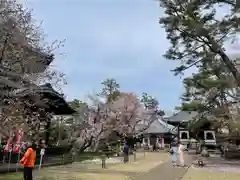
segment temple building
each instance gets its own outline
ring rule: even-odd
[[[4,44],[4,57],[1,62],[2,65],[0,69],[0,97],[1,101],[0,108],[1,113],[4,115],[10,104],[14,107],[14,103],[19,103],[21,108],[27,111],[24,117],[29,124],[28,116],[29,117],[36,113],[35,119],[30,123],[34,123],[35,120],[38,124],[31,125],[37,129],[48,129],[51,123],[52,116],[57,115],[66,115],[73,114],[75,111],[69,107],[67,103],[64,99],[63,95],[54,90],[49,83],[41,85],[37,84],[38,79],[46,70],[52,62],[54,58],[53,54],[48,54],[42,50],[32,46],[26,40],[25,42],[20,30],[16,28],[14,31],[7,44]],[[0,142],[3,137],[4,132],[0,132]],[[9,19],[6,25],[9,23],[13,23],[11,18]],[[48,141],[48,135],[46,135],[45,140]],[[4,31],[8,32],[8,28],[5,28]],[[19,52],[22,52],[20,57]],[[38,123],[39,120],[42,123]],[[46,128],[42,128],[43,125]]]
[[[211,127],[212,122],[209,120],[205,120],[199,119],[198,114],[198,113],[193,111],[191,112],[185,111],[181,111],[172,116],[164,119],[166,123],[173,125],[177,131],[178,132],[177,137],[179,137],[180,142],[184,143],[182,144],[188,144],[192,142],[190,141],[197,141],[192,138],[194,137],[198,137],[198,140],[203,140],[206,146],[216,146],[216,140],[215,129],[214,131]],[[194,120],[195,120],[194,124],[198,125],[199,129],[197,133],[197,134],[192,135],[188,128],[188,124],[190,123]]]
[[[160,118],[155,120],[154,120],[144,132],[142,136],[142,145],[150,147],[155,145],[156,144],[157,144],[159,148],[165,148],[166,143],[167,144],[169,145],[173,136],[177,133],[174,126],[168,124],[161,119]]]

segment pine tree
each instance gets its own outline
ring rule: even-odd
[[[102,92],[99,94],[108,100],[106,101],[110,103],[116,100],[120,95],[120,89],[119,91],[120,86],[116,81],[115,79],[111,78],[112,79],[107,79],[105,80],[101,83],[103,86]]]
[[[160,0],[160,6],[165,10],[164,16],[160,18],[160,22],[166,30],[167,38],[170,42],[171,46],[164,56],[169,60],[176,60],[180,65],[173,70],[176,75],[181,74],[186,70],[193,67],[197,68],[197,72],[190,77],[184,79],[183,83],[185,88],[185,92],[181,98],[183,102],[181,107],[177,108],[183,110],[195,111],[199,112],[200,118],[203,120],[207,118],[214,118],[218,128],[223,127],[227,127],[229,128],[236,125],[235,121],[239,118],[232,111],[232,107],[237,105],[237,110],[238,108],[239,98],[236,92],[239,91],[240,79],[239,72],[236,66],[236,60],[230,59],[223,45],[227,42],[236,42],[236,35],[239,29],[239,24],[240,20],[235,11],[235,1],[229,0],[209,0],[205,1],[195,0],[186,1],[182,0],[174,0],[170,1],[164,0]],[[228,14],[222,15],[222,10],[221,12],[220,7],[230,10]]]
[[[171,46],[165,55],[165,58],[171,60],[177,60],[181,62],[181,65],[173,70],[177,74],[181,73],[185,70],[193,66],[202,67],[207,62],[213,62],[213,64],[220,59],[231,73],[235,79],[238,85],[240,85],[240,76],[238,71],[233,62],[226,53],[223,45],[227,41],[232,41],[236,40],[236,32],[238,31],[240,19],[235,12],[235,4],[233,0],[209,0],[205,1],[197,0],[191,0],[187,1],[183,0],[174,0],[170,1],[166,0],[160,0],[160,5],[164,10],[164,16],[160,18],[160,24],[162,24],[166,31],[167,35],[167,39],[171,42]],[[217,18],[221,12],[219,10],[219,6],[223,6],[231,9],[231,12],[221,18]]]

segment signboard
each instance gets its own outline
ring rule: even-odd
[[[41,149],[40,154],[42,157],[45,153],[45,149]]]
[[[40,152],[41,157],[40,158],[39,171],[41,168],[43,158],[43,156],[45,153],[45,149],[43,147]]]

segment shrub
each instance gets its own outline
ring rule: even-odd
[[[46,154],[49,155],[60,155],[68,153],[71,149],[73,147],[69,146],[55,146],[55,147],[53,146],[51,147],[46,148]],[[40,153],[40,150],[39,151]]]

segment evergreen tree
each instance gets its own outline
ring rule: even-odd
[[[151,96],[146,93],[142,93],[142,95],[140,99],[140,103],[141,102],[144,104],[145,108],[155,110],[155,112],[158,114],[156,115],[163,116],[165,115],[165,112],[162,110],[160,110],[159,103],[155,98]]]
[[[235,12],[235,1],[231,0],[209,0],[205,1],[197,0],[192,0],[188,1],[184,0],[174,0],[170,1],[166,0],[160,0],[160,5],[164,10],[164,16],[160,18],[160,24],[162,24],[165,29],[167,34],[167,38],[171,42],[171,46],[165,55],[166,59],[181,61],[181,65],[173,70],[177,74],[178,74],[191,67],[195,66],[200,67],[204,67],[207,62],[217,63],[221,60],[234,77],[238,85],[240,84],[240,75],[233,62],[226,53],[223,45],[227,41],[234,41],[236,37],[240,20],[239,19]],[[217,17],[223,13],[218,8],[223,5],[227,9],[231,9],[230,13],[225,15],[221,18]]]
[[[205,122],[205,119],[215,119],[217,123],[215,124],[217,128],[225,127],[230,128],[239,117],[231,111],[234,105],[238,109],[239,98],[236,92],[239,91],[240,79],[239,72],[236,67],[236,61],[229,58],[224,47],[224,43],[231,41],[234,42],[236,39],[236,33],[238,32],[239,18],[235,12],[235,1],[229,0],[206,0],[208,1],[192,0],[188,1],[178,0],[169,1],[165,0],[160,0],[160,5],[165,11],[164,16],[160,18],[160,22],[166,30],[167,36],[171,44],[171,46],[164,56],[169,60],[175,60],[179,62],[180,66],[176,67],[173,71],[176,75],[181,74],[186,70],[193,67],[197,68],[197,72],[190,77],[184,79],[183,82],[185,88],[185,92],[181,98],[183,102],[181,107],[176,108],[178,109],[188,111],[196,111],[200,113],[198,118]],[[219,10],[220,6],[230,9],[229,13],[222,15],[222,11]],[[191,123],[195,125],[197,123]]]
[[[108,103],[115,101],[120,95],[120,89],[119,91],[120,86],[116,81],[115,79],[111,78],[112,79],[108,79],[104,80],[101,84],[103,85],[102,93],[101,91],[100,95],[105,97],[106,98]]]

